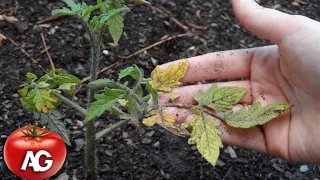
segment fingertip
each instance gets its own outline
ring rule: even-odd
[[[294,19],[291,15],[273,9],[265,8],[261,6],[253,0],[232,0],[232,4],[235,14],[237,18],[244,27],[261,38],[273,41],[275,43],[279,42],[288,35],[293,32],[294,32],[301,27]]]

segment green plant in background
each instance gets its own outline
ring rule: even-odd
[[[175,88],[182,85],[181,80],[188,69],[188,60],[184,60],[170,66],[164,71],[158,65],[152,78],[145,78],[143,70],[135,65],[121,70],[116,80],[108,79],[97,79],[98,65],[101,45],[105,31],[109,31],[115,43],[119,41],[124,28],[123,15],[130,10],[125,5],[123,0],[97,0],[97,5],[88,5],[84,3],[75,3],[71,0],[64,0],[69,7],[52,11],[54,15],[61,14],[79,17],[82,22],[90,38],[92,50],[91,59],[90,80],[88,94],[88,108],[86,109],[62,95],[75,96],[75,86],[80,84],[80,80],[74,76],[66,73],[61,70],[53,70],[39,78],[31,73],[27,73],[27,81],[19,91],[21,102],[24,108],[34,113],[34,117],[51,130],[57,133],[65,140],[66,144],[71,145],[66,128],[61,120],[62,116],[56,107],[62,102],[72,107],[85,117],[86,135],[86,153],[87,179],[96,179],[96,152],[95,148],[97,140],[118,128],[130,122],[137,123],[141,122],[147,126],[159,125],[178,136],[190,136],[188,144],[196,144],[199,151],[205,159],[214,166],[219,155],[219,149],[222,145],[215,119],[225,121],[229,126],[240,128],[247,128],[265,123],[275,118],[281,113],[293,106],[288,103],[275,103],[262,108],[259,102],[254,103],[251,107],[232,112],[233,106],[239,103],[240,99],[245,95],[246,89],[238,87],[223,87],[219,88],[215,85],[211,86],[205,93],[201,90],[193,96],[199,105],[180,104],[175,102],[180,94],[170,92]],[[182,124],[177,124],[174,116],[163,111],[168,107],[187,108],[193,112],[194,118],[189,122]],[[107,111],[121,120],[115,124],[110,126],[106,129],[96,133],[94,126],[94,121]],[[171,103],[159,105],[158,96],[165,93],[170,93]],[[90,16],[94,11],[100,12],[98,16]],[[192,126],[192,132],[187,131]],[[143,3],[149,2],[139,0]]]

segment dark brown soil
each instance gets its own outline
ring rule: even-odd
[[[175,136],[160,128],[148,128],[142,127],[138,129],[132,126],[126,126],[98,142],[99,179],[224,179],[277,179],[311,179],[320,178],[319,166],[307,165],[310,169],[303,174],[298,170],[302,164],[290,163],[279,158],[234,147],[238,157],[232,159],[225,149],[221,149],[221,159],[226,165],[213,167],[203,159],[194,147],[187,144],[187,139]],[[235,18],[229,1],[223,0],[208,1],[204,0],[181,0],[177,1],[161,0],[152,0],[153,3],[165,7],[178,19],[183,23],[187,20],[193,23],[209,27],[204,31],[191,30],[207,40],[208,44],[204,46],[197,40],[189,38],[182,38],[171,41],[143,53],[113,70],[103,74],[99,77],[114,77],[119,70],[131,64],[136,64],[145,69],[148,74],[156,65],[186,57],[190,57],[193,53],[193,48],[199,47],[199,54],[217,51],[268,45],[270,42],[259,39],[242,27]],[[36,22],[50,16],[50,11],[63,6],[64,2],[52,0],[0,0],[0,9],[13,8],[17,11],[13,15],[22,21],[13,25],[0,20],[0,32],[12,38],[38,61],[45,69],[49,69],[50,65],[45,53],[40,53],[43,49],[40,33],[44,33],[52,57],[57,68],[62,68],[81,78],[88,76],[89,70],[89,44],[87,38],[83,36],[84,30],[79,21],[73,18],[67,17],[48,23],[49,27],[39,27]],[[4,41],[0,49],[0,179],[18,179],[5,165],[2,154],[3,146],[8,135],[20,126],[33,123],[32,115],[21,108],[17,92],[20,84],[25,80],[24,76],[28,72],[32,72],[42,76],[42,70],[8,41]],[[106,44],[112,40],[108,34],[105,38],[105,45],[104,49],[109,51],[109,55],[103,55],[101,62],[101,68],[119,60],[119,56],[125,56],[157,41],[165,35],[175,35],[185,33],[165,15],[144,6],[130,3],[129,7],[133,10],[126,15],[126,23],[125,34],[118,47],[113,47]],[[81,116],[76,115],[72,109],[64,108],[65,116],[64,120],[67,124],[72,140],[73,146],[68,148],[66,163],[53,179],[64,173],[73,179],[85,179],[84,156],[84,149],[76,150],[76,143],[84,139],[84,128],[79,127],[76,123],[82,120]],[[292,4],[293,0],[259,0],[262,5],[280,10],[292,14],[301,14],[320,21],[320,2],[316,0],[304,0],[309,4],[296,6]],[[102,129],[115,119],[105,116],[96,123],[98,130]],[[201,19],[196,18],[196,10],[201,10]],[[81,100],[85,95],[81,90],[77,95]],[[85,101],[79,100],[80,104],[85,105]]]

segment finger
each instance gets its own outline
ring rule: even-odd
[[[288,36],[292,33],[295,32],[301,28],[301,24],[292,16],[273,9],[264,8],[259,5],[253,0],[233,0],[232,3],[235,13],[240,23],[244,25],[246,29],[247,29],[258,36],[265,39],[273,41],[275,43],[279,43],[284,37]]]
[[[223,142],[223,143],[240,147],[260,152],[266,153],[267,151],[264,135],[258,127],[255,127],[247,129],[234,128],[230,127],[224,123],[223,124],[220,120],[216,120],[218,129],[219,129],[221,133],[220,136]],[[183,123],[183,122],[192,120],[193,116],[191,110],[179,108],[169,108],[165,110],[166,113],[170,113],[176,117],[178,121],[178,123]]]
[[[185,83],[188,82],[193,82],[205,80],[223,79],[238,78],[246,78],[250,76],[251,57],[252,57],[255,49],[246,49],[242,50],[236,50],[219,52],[211,53],[195,57],[189,58],[189,66],[184,78],[181,81]],[[174,64],[182,60],[175,61],[161,65],[161,67],[164,71],[169,65]]]
[[[208,88],[209,88],[214,84],[202,84],[198,85],[194,85],[179,87],[180,88],[175,88],[172,93],[177,93],[181,96],[176,99],[175,100],[176,103],[191,104],[196,104],[196,102],[193,97],[193,95],[197,93],[200,89],[206,92]],[[228,82],[215,83],[218,87],[229,86],[233,86],[245,88],[247,89],[247,93],[244,95],[240,101],[240,103],[251,104],[252,104],[253,100],[251,93],[251,88],[250,81],[232,81]],[[159,103],[162,104],[170,103],[171,101],[170,94],[162,94],[160,95],[159,96]]]

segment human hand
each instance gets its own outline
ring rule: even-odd
[[[320,23],[302,16],[290,15],[274,10],[261,7],[252,0],[233,0],[233,8],[238,19],[248,30],[260,37],[273,42],[277,45],[257,48],[212,53],[196,57],[189,58],[189,68],[185,76],[182,80],[185,83],[206,80],[238,78],[251,78],[246,81],[234,81],[218,83],[218,86],[237,86],[246,88],[249,92],[242,98],[241,103],[250,104],[259,100],[263,106],[278,102],[289,102],[295,105],[292,109],[264,125],[262,131],[257,127],[246,129],[233,129],[220,121],[219,128],[222,133],[221,137],[224,143],[274,155],[292,161],[302,161],[312,163],[320,163],[320,155],[318,151],[320,147],[320,113],[320,50]],[[173,90],[181,95],[176,101],[181,103],[190,104],[196,103],[191,96],[201,89],[206,90],[212,84],[202,84],[177,88]],[[180,123],[191,119],[192,113],[185,109],[171,108],[166,110],[175,115]],[[160,103],[166,103],[170,101],[169,96],[163,94],[160,98]],[[171,63],[160,66],[164,69]]]

